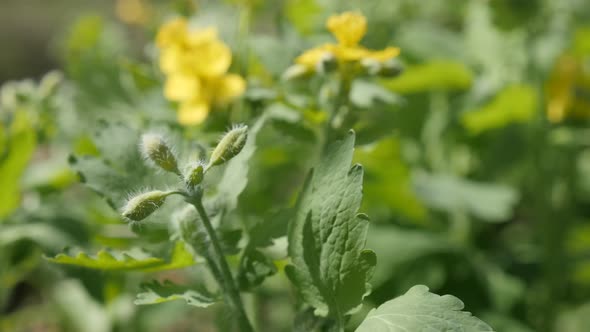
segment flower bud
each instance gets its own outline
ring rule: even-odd
[[[205,165],[199,161],[188,166],[185,173],[184,178],[185,183],[189,189],[193,188],[201,183],[204,177],[204,171]]]
[[[178,167],[176,158],[162,136],[157,134],[144,134],[141,139],[141,144],[140,149],[145,158],[159,167],[164,170],[178,174],[180,174]]]
[[[221,140],[213,151],[207,168],[209,168],[213,166],[222,164],[237,155],[241,151],[245,144],[247,139],[247,131],[248,127],[244,125],[236,127],[228,132]]]
[[[140,194],[128,200],[121,212],[122,216],[133,221],[141,221],[150,215],[163,205],[166,199],[172,192],[167,191],[167,192],[157,190],[151,191]]]
[[[332,72],[336,70],[338,66],[338,64],[336,58],[333,53],[329,52],[325,52],[320,58],[316,65],[316,72],[320,74],[324,74]]]

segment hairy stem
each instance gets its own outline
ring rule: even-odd
[[[241,297],[221,247],[220,242],[205,210],[200,197],[187,200],[196,208],[210,240],[212,252],[211,258],[207,260],[214,274],[220,277],[219,282],[224,291],[224,295],[231,306],[238,320],[240,330],[243,332],[253,332],[253,329],[246,314]]]

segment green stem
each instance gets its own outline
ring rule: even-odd
[[[324,149],[337,135],[337,129],[340,129],[335,127],[335,120],[342,110],[343,107],[348,107],[349,98],[351,86],[351,78],[347,74],[343,73],[340,76],[337,94],[329,114],[329,118],[326,124],[325,130],[324,145]]]
[[[210,240],[212,247],[212,256],[208,262],[214,274],[218,274],[222,278],[218,281],[223,289],[226,297],[238,319],[240,330],[243,332],[252,332],[254,331],[250,323],[244,308],[239,291],[237,287],[221,247],[220,242],[205,210],[200,197],[194,198],[188,200],[197,210]]]

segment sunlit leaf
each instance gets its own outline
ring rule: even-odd
[[[538,99],[536,91],[532,87],[525,85],[511,85],[500,92],[492,101],[480,108],[463,113],[461,121],[471,134],[475,135],[488,130],[504,127],[512,123],[523,123],[531,120],[536,112],[538,105]]]
[[[185,300],[187,304],[198,307],[207,307],[217,302],[218,298],[202,289],[193,289],[183,286],[179,286],[167,280],[160,284],[158,281],[153,281],[149,283],[142,284],[143,292],[139,293],[134,303],[137,305],[145,305],[156,304],[178,300]]]
[[[473,76],[470,70],[462,63],[449,60],[433,60],[422,64],[408,66],[400,76],[396,78],[388,80],[384,80],[384,85],[393,91],[402,94],[408,94],[424,92],[435,90],[441,91],[466,90],[472,85]]]
[[[31,123],[26,113],[17,111],[12,122],[5,135],[4,141],[5,146],[1,149],[3,152],[0,156],[0,203],[0,221],[11,213],[19,205],[21,192],[20,181],[27,165],[32,157],[36,144],[36,135]]]
[[[64,254],[59,254],[52,258],[46,258],[48,261],[59,264],[69,265],[73,265],[87,268],[105,270],[135,270],[142,269],[164,264],[164,260],[159,258],[151,257],[147,256],[147,254],[137,255],[138,254],[132,255],[125,252],[119,252],[109,251],[102,249],[96,255],[90,256],[82,251],[75,256],[71,256]]]
[[[91,256],[86,253],[81,252],[74,256],[67,255],[62,253],[52,258],[45,258],[49,261],[57,264],[72,265],[94,269],[114,271],[119,270],[141,270],[147,272],[159,271],[177,269],[187,267],[195,264],[194,256],[188,251],[184,242],[179,241],[175,245],[171,258],[168,262],[161,258],[151,256],[140,250],[127,251],[101,250],[95,255]]]
[[[366,332],[381,331],[385,332],[422,331],[454,331],[477,332],[493,332],[492,328],[481,320],[462,310],[464,306],[462,301],[451,295],[440,296],[429,292],[428,287],[421,285],[413,287],[403,295],[387,302],[372,310],[361,324],[355,331],[360,332]]]

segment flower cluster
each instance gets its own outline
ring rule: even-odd
[[[383,73],[385,74],[392,64],[392,60],[399,55],[400,49],[396,47],[388,47],[382,50],[371,50],[366,48],[359,44],[361,40],[367,32],[367,24],[366,19],[362,14],[355,12],[346,12],[339,15],[331,16],[328,20],[326,26],[339,42],[336,44],[330,43],[318,46],[305,52],[295,59],[296,64],[306,72],[315,72],[322,71],[326,64],[335,60],[338,64],[349,63],[358,63],[372,74]]]
[[[157,36],[157,45],[160,50],[160,68],[167,76],[164,91],[166,98],[179,103],[178,120],[182,125],[193,125],[204,122],[212,107],[224,104],[243,94],[246,84],[243,78],[238,75],[226,73],[231,65],[232,55],[228,46],[218,39],[217,32],[213,27],[199,30],[190,30],[186,20],[180,18],[169,22],[162,26]]]

